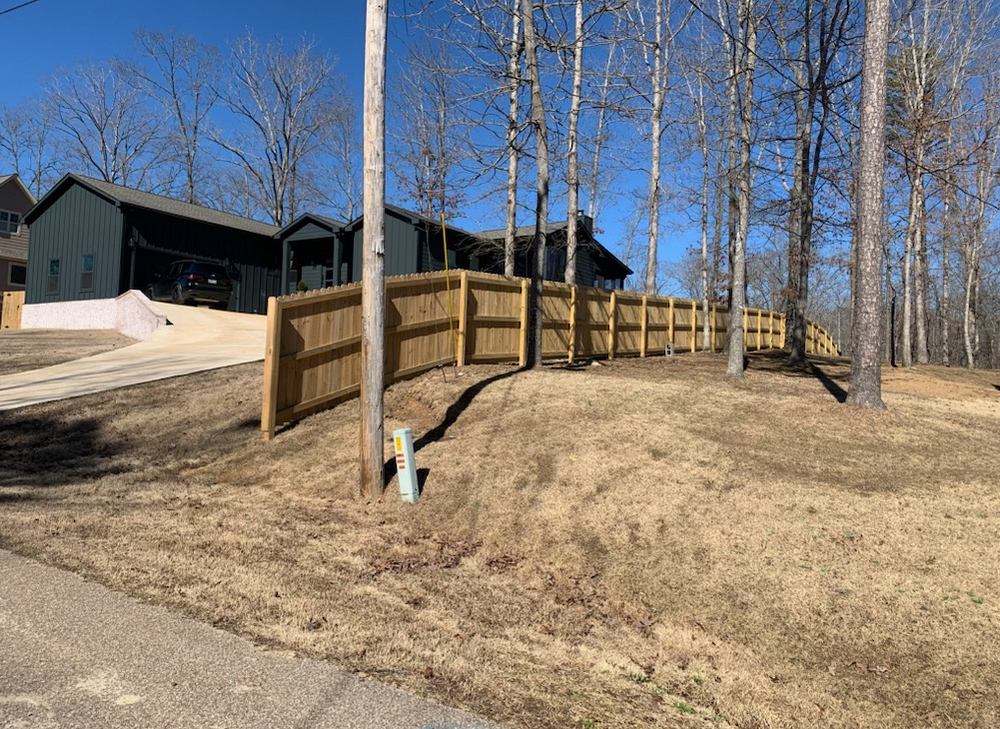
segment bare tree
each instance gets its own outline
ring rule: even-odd
[[[564,276],[565,283],[576,284],[577,233],[579,204],[578,199],[580,182],[578,140],[578,132],[583,74],[584,32],[583,0],[575,0],[574,9],[574,25],[572,85],[569,115],[567,169],[567,249]]]
[[[227,153],[227,161],[241,169],[250,185],[249,193],[275,225],[283,225],[293,219],[316,195],[330,143],[337,127],[351,111],[349,97],[344,93],[342,81],[334,73],[335,62],[331,57],[317,52],[315,41],[303,39],[289,54],[279,38],[263,46],[250,32],[231,44],[228,84],[220,92],[220,99],[237,120],[235,133],[226,136],[219,129],[213,132],[212,141]]]
[[[135,75],[134,67],[122,60],[103,64],[89,63],[61,71],[49,81],[45,100],[52,116],[54,129],[65,144],[66,161],[78,169],[112,183],[145,189],[155,187],[155,171],[163,165],[162,146],[163,115],[149,106],[146,99],[130,81]]]
[[[3,107],[0,111],[0,150],[7,159],[10,166],[37,198],[57,179],[61,164],[53,144],[52,133],[53,116],[50,105],[28,102],[16,107]]]
[[[531,123],[535,130],[536,142],[536,214],[531,276],[531,291],[528,363],[533,368],[541,367],[543,354],[542,347],[543,320],[542,309],[543,279],[545,270],[549,185],[549,163],[548,136],[538,57],[533,4],[532,0],[521,0],[522,19],[524,34],[525,65],[531,89]]]
[[[183,199],[187,202],[196,204],[199,200],[198,190],[202,175],[202,140],[209,115],[218,97],[217,88],[222,58],[215,47],[206,45],[189,35],[139,30],[135,34],[139,52],[152,64],[152,68],[136,67],[137,78],[143,90],[159,103],[165,112],[173,121],[171,147],[178,151],[184,171],[185,184]]]
[[[401,190],[413,203],[418,212],[430,218],[462,208],[465,197],[464,185],[456,184],[455,175],[470,141],[462,134],[462,127],[456,123],[454,110],[458,96],[454,79],[457,73],[451,66],[447,44],[428,41],[424,46],[411,47],[396,79],[395,110],[397,122],[392,166]]]
[[[867,408],[885,409],[881,394],[881,257],[883,238],[883,198],[885,150],[886,79],[889,32],[889,0],[870,0],[865,7],[865,35],[862,78],[858,189],[858,239],[856,245],[857,282],[852,325],[852,352],[850,385],[847,402]]]
[[[739,130],[739,166],[737,172],[737,184],[739,195],[737,212],[738,216],[731,276],[732,288],[728,327],[729,339],[728,376],[742,379],[744,371],[744,335],[743,318],[745,303],[746,252],[749,227],[751,184],[751,147],[755,104],[754,95],[754,76],[756,68],[759,18],[754,0],[740,0],[738,8],[739,35],[737,39],[733,82],[740,87],[738,108]]]

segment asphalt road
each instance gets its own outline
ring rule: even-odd
[[[326,664],[261,649],[238,637],[136,601],[67,572],[45,566],[0,550],[0,729],[439,729],[501,729],[492,724],[388,687],[342,674]]]
[[[45,368],[0,377],[0,411],[49,401],[69,398],[135,384],[254,361],[263,360],[265,351],[266,316],[218,311],[206,308],[158,303],[156,305],[166,314],[169,324],[158,328],[148,339],[119,349]]]

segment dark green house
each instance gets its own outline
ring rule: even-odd
[[[447,242],[449,268],[503,273],[503,230],[474,233],[449,226],[443,229],[440,222],[395,206],[387,205],[385,219],[385,274],[389,276],[438,271],[445,268],[444,253]],[[312,290],[361,280],[361,262],[364,222],[362,216],[347,224],[312,214],[304,214],[275,234],[282,247],[283,273],[281,291],[291,293],[299,289]],[[589,218],[581,217],[577,270],[577,285],[622,289],[625,278],[633,272],[594,238]],[[566,261],[565,222],[548,225],[548,247],[545,279],[563,281]],[[517,229],[518,253],[515,260],[515,276],[530,276],[528,249],[533,226]]]
[[[252,313],[266,313],[267,297],[279,294],[281,247],[273,237],[278,228],[265,223],[74,174],[67,174],[24,216],[32,235],[27,268],[26,304],[35,304],[59,301],[112,298],[131,289],[145,291],[155,273],[177,259],[192,258],[220,263],[228,267],[234,280],[234,294],[230,310]]]

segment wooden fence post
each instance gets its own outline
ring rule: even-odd
[[[575,359],[576,329],[577,285],[572,285],[571,290],[569,317],[569,335],[568,360],[569,364],[573,364]]]
[[[460,278],[460,289],[459,320],[457,350],[456,364],[460,368],[465,366],[466,354],[467,326],[467,320],[469,289],[468,271],[462,270]]]
[[[673,297],[669,297],[668,318],[668,342],[671,346],[674,350],[674,321],[675,317],[674,306],[674,301]]]
[[[744,307],[743,312],[743,330],[744,338],[743,342],[744,350],[747,350],[748,340],[749,342],[748,321],[748,309]]]
[[[712,304],[711,310],[710,333],[710,342],[709,349],[710,353],[714,353],[714,347],[716,339],[717,304]]]
[[[757,350],[759,351],[763,349],[763,339],[762,335],[763,329],[763,321],[762,310],[758,308],[757,315]]]
[[[773,350],[774,346],[774,314],[773,310],[769,310],[768,348]]]
[[[279,375],[281,332],[281,310],[280,303],[276,297],[269,297],[267,310],[265,356],[263,383],[261,427],[266,441],[272,439],[275,433],[277,409],[277,398],[279,382]]]
[[[616,306],[616,291],[612,290],[610,298],[609,310],[608,335],[608,342],[607,346],[609,359],[614,359],[616,340],[616,321],[617,317]]]
[[[691,352],[696,353],[697,331],[697,301],[692,299],[692,314],[691,337],[692,337],[691,344]]]
[[[644,358],[647,356],[648,320],[648,309],[647,294],[642,296],[641,318],[640,349],[640,357]]]
[[[520,315],[521,320],[520,325],[519,362],[519,367],[525,367],[527,363],[528,325],[529,301],[528,295],[529,291],[529,283],[527,279],[522,279],[521,290]]]

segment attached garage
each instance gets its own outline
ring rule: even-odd
[[[266,313],[267,297],[280,294],[281,244],[275,240],[276,226],[86,177],[68,173],[24,216],[31,228],[32,242],[29,252],[26,292],[26,304],[111,298],[131,289],[146,291],[155,273],[176,260],[192,258],[222,264],[231,272],[235,290],[229,309],[249,313]]]

